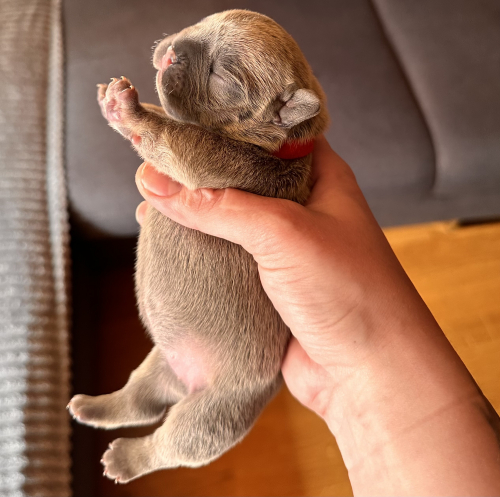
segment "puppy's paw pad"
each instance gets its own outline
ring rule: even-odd
[[[104,469],[103,475],[117,483],[126,483],[132,479],[144,474],[138,468],[134,468],[134,461],[138,455],[134,447],[135,439],[118,438],[111,443],[101,459]]]
[[[103,113],[110,123],[119,123],[124,121],[136,114],[139,106],[138,93],[128,78],[122,77],[120,79],[112,78],[111,82],[104,88],[105,85],[100,86],[98,92],[98,99]]]

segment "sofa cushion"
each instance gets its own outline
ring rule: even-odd
[[[500,2],[496,0],[423,0],[403,2],[399,0],[374,0],[383,24],[405,71],[430,129],[436,153],[436,179],[433,195],[448,197],[461,194],[480,195],[485,192],[497,192],[500,196]]]
[[[100,114],[96,101],[96,83],[108,81],[111,76],[127,75],[138,88],[143,101],[158,102],[154,90],[154,70],[151,65],[151,45],[165,33],[173,33],[214,12],[232,8],[246,8],[267,14],[281,24],[296,38],[327,94],[332,123],[326,135],[333,147],[351,164],[363,189],[385,195],[390,191],[407,192],[422,196],[431,189],[434,177],[434,159],[432,146],[426,126],[402,72],[369,1],[338,0],[332,3],[320,0],[277,2],[258,0],[216,1],[186,0],[180,3],[161,0],[138,1],[101,0],[65,0],[65,17],[67,70],[67,160],[70,201],[75,221],[82,228],[90,228],[105,235],[126,236],[135,234],[138,229],[133,215],[140,198],[134,183],[134,173],[141,161],[127,143],[109,128]]]

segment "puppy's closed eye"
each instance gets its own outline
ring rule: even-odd
[[[233,105],[245,98],[245,92],[242,84],[235,75],[232,74],[221,65],[215,62],[210,65],[208,86],[209,84],[209,90],[215,98],[223,102]]]

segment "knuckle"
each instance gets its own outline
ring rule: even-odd
[[[302,206],[289,201],[274,201],[269,203],[266,215],[261,218],[262,222],[256,237],[265,252],[272,252],[279,248],[283,249],[302,242],[307,228],[302,209]]]
[[[289,201],[284,201],[282,202],[275,202],[269,212],[271,221],[273,222],[275,228],[278,232],[282,232],[288,235],[303,230],[303,218],[300,207],[299,205]]]
[[[224,190],[203,189],[191,190],[184,188],[181,192],[179,200],[183,206],[189,211],[197,214],[208,213],[216,207],[222,199],[224,195]]]

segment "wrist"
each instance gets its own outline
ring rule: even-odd
[[[436,493],[441,488],[448,489],[459,488],[467,482],[489,481],[485,474],[499,470],[494,468],[500,454],[488,410],[488,403],[462,363],[434,322],[432,329],[408,329],[381,344],[355,371],[330,370],[331,380],[330,401],[324,412],[324,418],[336,438],[350,476],[355,493],[374,493],[392,490],[396,493]],[[449,486],[440,488],[442,475]],[[468,468],[459,470],[465,460]]]

